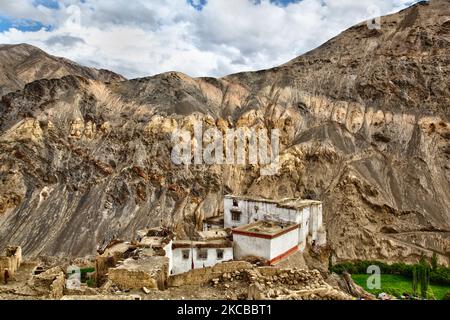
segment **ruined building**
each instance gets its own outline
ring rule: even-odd
[[[3,282],[4,280],[5,271],[7,270],[10,277],[13,277],[20,266],[22,261],[22,252],[21,247],[9,246],[5,249],[4,254],[0,256],[0,281]]]

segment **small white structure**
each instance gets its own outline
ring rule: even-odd
[[[67,274],[66,285],[67,289],[77,289],[81,287],[81,270],[78,266],[72,265],[70,265],[67,269]]]
[[[301,250],[304,250],[309,235],[309,240],[319,245],[326,244],[326,233],[323,226],[322,215],[322,202],[312,200],[290,199],[286,199],[278,201],[241,196],[226,195],[224,199],[224,227],[233,229],[260,221],[272,221],[289,222],[299,224],[298,235],[299,241],[298,243]]]
[[[210,267],[220,263],[233,260],[233,242],[226,240],[212,240],[210,241],[174,241],[172,245],[172,256],[173,262],[172,275],[183,273],[195,269]]]
[[[236,259],[240,259],[248,257],[260,257],[268,261],[270,265],[275,264],[290,255],[298,251],[299,235],[299,224],[284,222],[259,221],[255,223],[239,227],[233,230],[234,253]]]

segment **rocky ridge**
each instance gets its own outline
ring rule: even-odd
[[[13,45],[0,45],[0,96],[10,92],[23,89],[26,84],[36,80],[58,78],[68,75],[75,75],[82,76],[89,79],[94,79],[106,82],[119,81],[127,80],[123,77],[113,72],[103,69],[99,70],[82,66],[67,59],[50,55],[38,48],[27,44],[17,44]]]
[[[188,237],[197,229],[201,229],[204,218],[220,214],[223,194],[231,193],[273,198],[299,197],[324,200],[325,219],[334,261],[357,259],[379,259],[387,261],[415,261],[423,254],[430,256],[436,252],[441,263],[447,264],[450,245],[450,94],[450,27],[450,2],[445,0],[435,0],[428,3],[420,3],[391,16],[383,17],[381,30],[370,30],[364,23],[351,28],[322,46],[278,68],[233,75],[219,79],[207,78],[191,78],[181,73],[171,72],[147,78],[108,83],[78,74],[27,83],[23,89],[2,96],[0,106],[0,246],[12,243],[21,245],[27,255],[67,255],[80,256],[92,254],[98,246],[112,238],[129,238],[135,230],[164,223],[173,226],[181,237]],[[231,128],[254,128],[279,129],[281,133],[280,173],[273,176],[261,176],[258,166],[217,165],[177,166],[170,161],[171,133],[177,129],[192,130],[198,120],[205,128],[216,127],[224,132]]]

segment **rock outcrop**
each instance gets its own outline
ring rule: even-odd
[[[129,238],[136,230],[161,224],[173,226],[180,238],[187,237],[202,227],[202,219],[220,214],[223,194],[231,193],[273,198],[297,197],[319,199],[324,202],[325,222],[335,262],[353,259],[379,259],[387,261],[415,261],[422,255],[437,253],[440,262],[447,265],[450,248],[450,32],[450,6],[448,1],[435,0],[428,3],[420,3],[391,16],[383,17],[381,30],[370,30],[364,23],[351,28],[322,46],[278,68],[232,75],[221,79],[193,78],[174,72],[128,81],[106,83],[76,72],[62,78],[40,80],[29,83],[21,90],[2,96],[0,107],[0,247],[9,244],[21,245],[26,255],[65,255],[80,256],[93,254],[98,246],[112,238]],[[257,165],[206,165],[178,166],[171,161],[171,134],[177,129],[192,130],[199,121],[205,129],[216,127],[223,132],[232,128],[252,128],[279,129],[281,133],[280,171],[276,175],[262,176]]]

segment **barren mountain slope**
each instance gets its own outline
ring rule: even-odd
[[[441,262],[446,263],[450,245],[450,76],[450,1],[436,0],[428,4],[420,4],[383,19],[381,30],[369,30],[365,24],[353,27],[319,48],[278,68],[262,71],[232,75],[221,79],[203,78],[193,79],[180,73],[171,72],[153,77],[108,84],[75,76],[32,82],[20,91],[3,96],[0,109],[0,246],[10,243],[22,245],[28,255],[84,255],[93,253],[97,245],[114,237],[129,237],[137,228],[164,223],[173,225],[182,238],[201,226],[203,218],[221,213],[222,194],[226,193],[249,194],[272,198],[305,197],[323,200],[328,234],[336,260],[372,258],[376,259],[413,261],[423,254],[438,253]],[[176,166],[170,161],[171,133],[178,128],[191,130],[195,121],[202,121],[205,129],[214,125],[223,130],[238,127],[280,129],[282,133],[281,171],[276,176],[261,176],[257,166]]]
[[[58,78],[68,75],[77,75],[92,79],[108,82],[126,80],[123,77],[110,71],[84,67],[66,59],[52,56],[37,48],[26,44],[20,44],[16,45],[0,45],[0,96],[9,92],[23,89],[24,85],[36,80]]]

